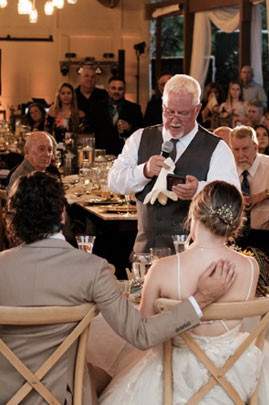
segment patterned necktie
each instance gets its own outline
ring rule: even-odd
[[[119,118],[119,114],[118,109],[116,104],[113,104],[112,115],[112,121],[114,126],[116,125]]]
[[[180,139],[176,139],[173,138],[169,140],[173,143],[173,149],[170,154],[171,159],[174,161],[175,161],[177,154],[177,143],[179,140]]]
[[[242,193],[247,196],[250,196],[250,185],[248,180],[248,176],[249,174],[248,170],[244,170],[242,173],[242,177],[241,188]]]

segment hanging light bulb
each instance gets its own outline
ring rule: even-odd
[[[44,4],[44,9],[45,15],[52,15],[54,11],[54,8],[53,1],[46,1],[45,6]]]
[[[77,0],[67,0],[67,3],[73,5],[77,3]]]
[[[5,8],[6,7],[8,3],[7,4],[7,0],[0,0],[0,8]]]
[[[30,13],[32,9],[32,2],[29,0],[19,0],[18,5],[18,14],[23,15],[25,15],[30,14]]]
[[[64,0],[53,0],[53,3],[54,7],[59,8],[57,9],[62,9],[64,6]]]
[[[38,14],[37,9],[33,8],[35,9],[32,9],[29,15],[29,22],[32,23],[37,23],[38,18]]]

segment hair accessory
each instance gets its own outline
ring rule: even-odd
[[[233,215],[232,206],[232,205],[223,204],[221,207],[215,209],[211,208],[210,211],[210,212],[212,216],[216,216],[227,225],[232,226],[234,225],[235,219]]]

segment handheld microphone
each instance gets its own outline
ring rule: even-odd
[[[170,141],[166,141],[162,143],[161,150],[161,154],[159,154],[165,158],[169,157],[169,156],[172,151],[174,147],[172,142]]]

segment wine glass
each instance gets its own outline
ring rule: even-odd
[[[151,257],[150,253],[135,253],[133,256],[132,262],[132,267],[135,278],[140,278],[138,279],[144,280],[145,275],[146,275],[148,270],[152,263]]]
[[[127,217],[131,215],[130,207],[132,198],[131,194],[126,194],[125,197],[126,209],[127,209],[125,214],[124,215],[124,216],[128,216]]]
[[[153,263],[153,261],[158,260],[160,258],[165,257],[171,255],[171,248],[169,247],[155,247],[150,249],[151,262]]]
[[[176,254],[184,251],[185,249],[185,244],[187,240],[187,235],[185,234],[176,234],[171,236],[172,238]]]
[[[85,251],[83,252],[89,253],[91,254],[92,252],[95,240],[96,237],[91,235],[78,235],[77,234],[76,239],[78,246],[79,249]]]

